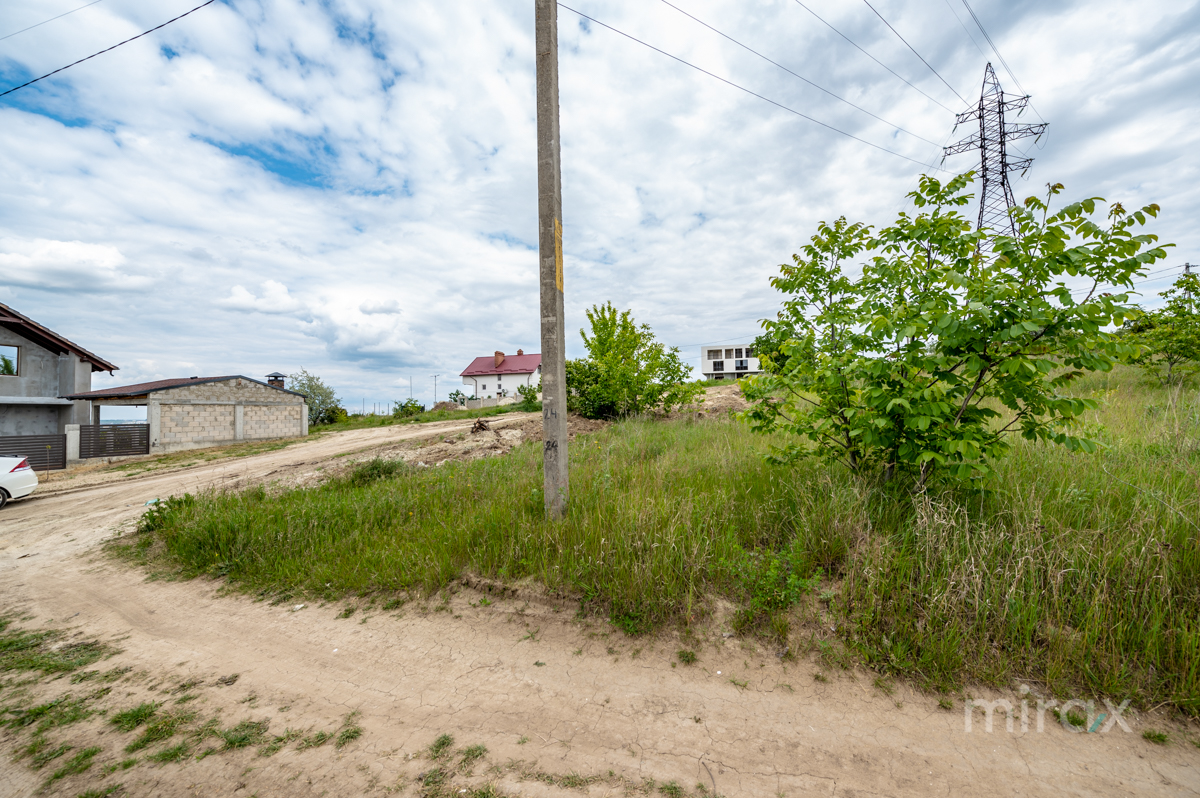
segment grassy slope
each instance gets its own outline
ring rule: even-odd
[[[741,608],[734,623],[781,637],[800,616],[821,611],[802,595],[819,585],[843,643],[877,669],[905,674],[944,690],[974,679],[995,684],[1039,679],[1062,691],[1080,689],[1200,711],[1200,503],[1200,403],[1193,392],[1170,411],[1165,393],[1138,385],[1132,372],[1082,383],[1079,390],[1104,402],[1088,423],[1109,448],[1093,457],[1021,441],[999,467],[992,493],[980,496],[949,487],[925,499],[887,491],[814,463],[783,471],[763,465],[759,455],[767,443],[733,422],[623,423],[573,445],[571,518],[556,527],[541,518],[540,449],[523,446],[504,458],[415,470],[377,464],[324,487],[269,496],[262,492],[207,496],[160,511],[139,539],[139,550],[190,574],[223,574],[245,588],[340,594],[387,589],[438,589],[467,570],[506,580],[532,576],[552,587],[568,590],[633,632],[696,617],[711,594],[724,594]]]

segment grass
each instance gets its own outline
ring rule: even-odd
[[[169,739],[182,729],[194,719],[194,713],[167,713],[160,715],[156,715],[145,723],[144,729],[141,735],[126,746],[124,750],[129,754],[143,749],[155,743]]]
[[[900,484],[884,486],[812,461],[782,469],[763,462],[767,445],[788,442],[755,436],[736,421],[625,422],[571,443],[571,513],[562,523],[548,523],[542,512],[540,446],[522,445],[507,455],[357,481],[351,475],[316,488],[208,494],[163,505],[121,549],[136,560],[186,576],[219,575],[243,590],[305,593],[333,600],[387,591],[435,592],[467,573],[504,581],[530,578],[577,596],[586,612],[603,613],[632,635],[702,618],[715,594],[735,602],[735,630],[777,640],[803,630],[827,667],[863,662],[884,676],[907,675],[923,687],[951,692],[970,682],[1007,686],[1019,678],[1037,678],[1058,693],[1127,696],[1140,705],[1167,703],[1194,717],[1200,713],[1200,441],[1200,396],[1191,390],[1179,398],[1141,384],[1133,369],[1081,379],[1074,390],[1101,403],[1084,418],[1084,432],[1106,445],[1098,455],[1073,454],[1060,447],[1017,439],[986,486],[941,483],[917,497]],[[816,631],[817,598],[829,622]]]
[[[181,761],[186,759],[190,754],[191,748],[185,741],[156,753],[146,756],[147,760],[161,764]]]
[[[1146,740],[1154,744],[1161,745],[1167,745],[1170,741],[1169,735],[1160,731],[1150,729],[1143,731],[1142,737]]]
[[[14,620],[11,616],[0,616],[0,672],[11,671],[39,671],[45,675],[71,672],[119,652],[115,648],[94,640],[74,643],[63,643],[66,633],[53,629],[34,631],[11,628]]]
[[[45,783],[43,789],[47,788],[56,781],[67,776],[80,774],[88,770],[92,766],[94,757],[103,749],[99,747],[90,747],[81,751],[49,777]]]
[[[117,727],[120,731],[129,732],[148,721],[155,715],[161,704],[157,702],[144,702],[136,707],[116,713],[109,718],[109,722]]]
[[[696,663],[698,659],[697,654],[692,650],[686,649],[682,649],[677,652],[678,660],[685,665],[692,665]]]
[[[259,745],[265,741],[269,724],[269,720],[257,721],[244,720],[230,729],[221,731],[219,735],[223,741],[223,750],[234,750]]]
[[[318,731],[303,738],[296,748],[299,750],[304,750],[310,748],[319,747],[334,738],[334,734],[326,731]]]

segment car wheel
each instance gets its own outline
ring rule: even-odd
[[[0,487],[0,509],[2,509],[7,503],[10,497],[6,490]]]

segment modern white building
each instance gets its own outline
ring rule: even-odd
[[[461,375],[464,385],[470,386],[472,395],[480,399],[511,397],[516,396],[516,388],[520,385],[537,387],[540,383],[541,367],[541,354],[527,355],[519,348],[515,356],[507,356],[502,352],[496,351],[493,356],[476,358]]]
[[[738,345],[718,348],[710,346],[702,347],[701,355],[702,359],[701,372],[707,380],[735,380],[747,376],[762,373],[760,362],[753,354],[752,345]]]

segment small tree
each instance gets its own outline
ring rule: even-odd
[[[534,412],[541,409],[541,404],[536,397],[541,388],[540,380],[538,386],[524,385],[518,385],[516,390],[521,399],[518,405],[519,409],[524,412]]]
[[[336,408],[340,408],[340,401],[336,395],[334,389],[328,386],[317,376],[302,369],[299,372],[288,377],[288,389],[304,395],[307,402],[310,424],[326,423],[323,419],[335,417],[326,412]]]
[[[1136,362],[1165,388],[1181,384],[1200,368],[1200,291],[1200,278],[1193,274],[1185,274],[1176,281],[1172,288],[1159,294],[1168,300],[1165,308],[1148,312],[1130,323],[1131,340],[1142,348],[1142,352]]]
[[[843,463],[854,472],[880,471],[886,481],[899,472],[913,473],[921,487],[937,469],[962,478],[989,473],[988,461],[1005,453],[1011,433],[1091,452],[1096,444],[1071,433],[1074,421],[1095,402],[1065,395],[1068,384],[1086,371],[1110,369],[1115,360],[1132,358],[1136,349],[1108,328],[1138,313],[1125,294],[1099,291],[1102,285],[1131,289],[1134,276],[1166,254],[1154,235],[1134,235],[1131,229],[1159,211],[1155,204],[1129,215],[1118,203],[1109,207],[1107,227],[1093,221],[1097,198],[1074,203],[1050,214],[1049,201],[1063,186],[1051,185],[1046,202],[1032,196],[1012,212],[1020,238],[975,230],[956,209],[966,204],[970,172],[944,184],[924,175],[918,190],[909,195],[918,213],[902,212],[895,224],[874,234],[862,224],[822,223],[809,245],[771,283],[787,296],[780,320],[763,322],[769,332],[790,325],[793,332],[781,348],[788,360],[783,370],[754,378],[743,392],[756,403],[745,415],[758,432],[784,431],[811,441],[774,450],[773,457],[781,463],[812,454]],[[1091,287],[1078,299],[1061,279],[1067,275],[1086,278]],[[873,253],[857,278],[845,273],[847,262],[863,253]]]
[[[415,416],[425,412],[425,407],[414,399],[411,398],[407,400],[394,402],[392,412],[393,418],[406,418]]]
[[[673,408],[693,402],[704,393],[702,385],[687,382],[692,368],[679,359],[679,350],[658,343],[648,325],[637,326],[629,311],[620,312],[609,302],[602,306],[595,306],[587,312],[592,331],[590,336],[581,329],[581,335],[589,355],[585,360],[567,362],[567,383],[572,409],[590,418],[610,418],[657,410],[669,411]]]

